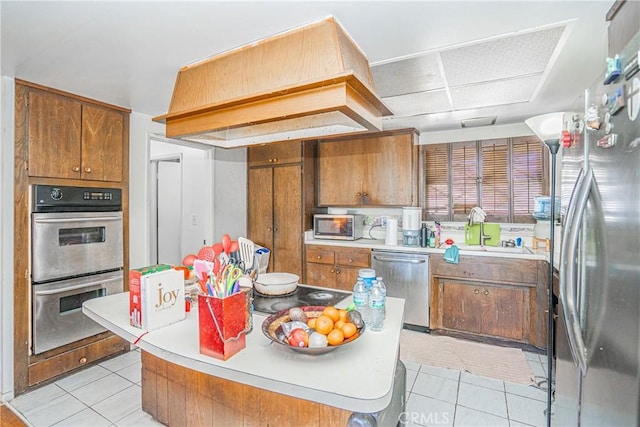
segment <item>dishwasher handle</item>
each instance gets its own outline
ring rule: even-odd
[[[414,264],[420,264],[425,263],[428,261],[425,259],[417,259],[397,258],[381,256],[375,256],[374,254],[374,258],[376,261],[385,262],[396,262]]]

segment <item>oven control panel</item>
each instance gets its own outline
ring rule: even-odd
[[[69,212],[92,211],[122,211],[122,198],[121,189],[113,188],[100,188],[61,186],[44,185],[34,185],[33,188],[32,212]]]

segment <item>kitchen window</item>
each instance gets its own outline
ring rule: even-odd
[[[475,206],[480,206],[487,214],[487,221],[502,222],[533,223],[534,196],[548,194],[549,185],[547,169],[548,157],[543,144],[534,136],[525,137],[509,138],[441,144],[431,144],[424,146],[423,204],[427,220],[448,221],[466,221],[468,213]]]

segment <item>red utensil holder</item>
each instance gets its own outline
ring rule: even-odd
[[[250,313],[250,296],[251,288],[241,288],[240,292],[224,298],[199,294],[198,299],[199,333],[199,349],[200,353],[222,360],[226,360],[246,347],[246,335],[252,328]]]

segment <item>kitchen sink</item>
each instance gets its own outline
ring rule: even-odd
[[[531,249],[523,246],[519,247],[512,247],[490,246],[469,245],[461,244],[456,244],[459,250],[467,251],[486,252],[508,253],[521,254],[531,254],[533,253]],[[449,247],[446,244],[445,248]]]

